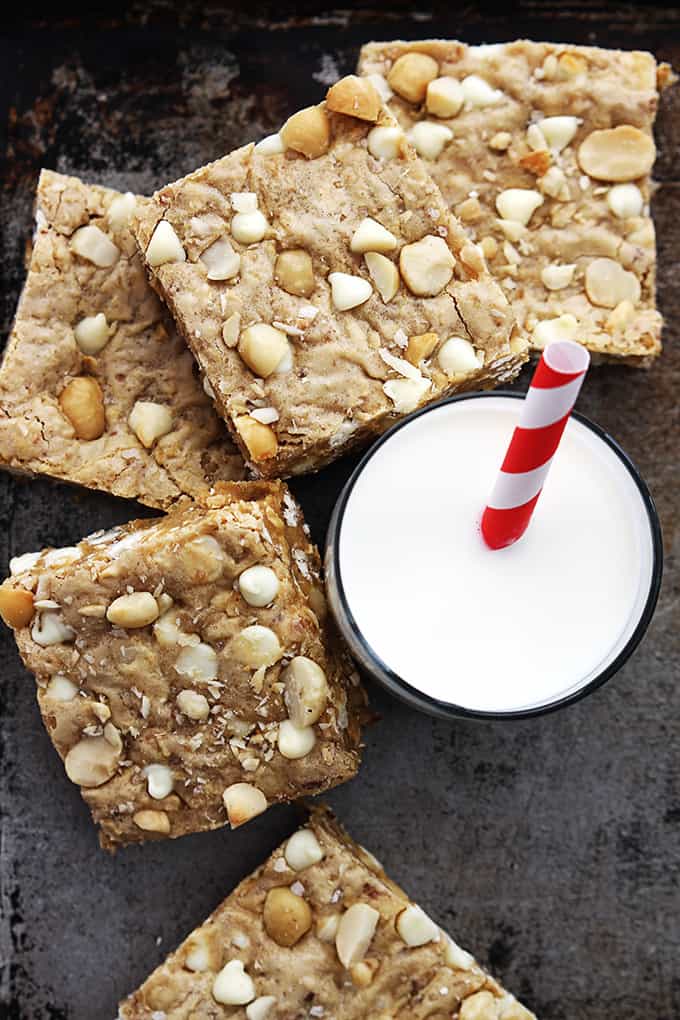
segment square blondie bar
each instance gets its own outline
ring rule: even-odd
[[[308,1017],[336,1020],[535,1020],[534,1015],[498,984],[387,876],[375,857],[351,840],[326,809],[313,810],[308,824],[292,835],[257,872],[245,880],[121,1006],[118,1020],[215,1020],[234,1016],[248,1020],[279,1020]]]
[[[37,223],[26,281],[0,372],[0,466],[20,472],[46,475],[140,501],[167,510],[183,497],[204,498],[214,483],[243,477],[244,463],[202,387],[189,353],[148,281],[128,223],[137,199],[49,171],[42,171],[37,192]]]
[[[226,483],[205,508],[193,504],[155,520],[139,521],[87,538],[74,547],[21,556],[11,562],[12,575],[0,588],[0,614],[14,630],[21,658],[37,679],[39,706],[48,732],[72,782],[79,785],[107,849],[145,840],[241,824],[273,803],[320,791],[354,776],[359,762],[359,720],[364,698],[357,678],[327,623],[317,552],[309,540],[296,503],[281,483]]]
[[[576,338],[599,357],[645,367],[660,352],[662,319],[655,305],[655,232],[649,209],[655,148],[652,129],[660,91],[673,77],[667,65],[658,65],[650,53],[526,41],[477,46],[451,41],[370,43],[362,48],[358,70],[381,88],[401,126],[417,148],[446,199],[485,254],[492,272],[508,295],[518,322],[538,351],[553,339]]]
[[[527,356],[527,344],[514,337],[509,304],[488,273],[482,256],[450,213],[423,165],[370,84],[350,75],[329,89],[325,102],[294,114],[276,135],[232,153],[166,187],[138,208],[135,232],[149,271],[212,387],[217,407],[229,424],[250,466],[262,477],[295,474],[316,469],[388,427],[399,416],[453,391],[489,387],[514,376]]]

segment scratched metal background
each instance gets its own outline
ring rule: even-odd
[[[372,691],[382,721],[366,734],[365,764],[358,779],[329,797],[343,820],[425,907],[546,1020],[677,1020],[680,1014],[679,942],[680,767],[677,741],[680,712],[678,449],[680,226],[680,98],[678,89],[662,103],[656,176],[664,185],[654,204],[659,240],[659,297],[667,320],[665,357],[647,374],[607,366],[591,374],[580,407],[614,434],[637,460],[659,503],[668,559],[662,597],[649,635],[633,660],[606,689],[568,710],[539,720],[505,724],[435,723]],[[83,15],[64,2],[48,17],[29,1],[6,11],[0,40],[2,149],[0,322],[6,336],[21,285],[34,185],[41,165],[137,192],[148,192],[244,142],[274,130],[292,110],[319,99],[326,84],[353,68],[360,44],[373,38],[452,36],[475,42],[527,37],[649,49],[680,67],[680,9],[625,4],[543,3],[453,5],[415,13],[397,0],[365,11],[319,10],[319,5],[257,2],[240,8],[147,0],[134,6],[91,4]],[[133,988],[294,825],[295,809],[275,809],[239,832],[200,835],[105,856],[76,790],[66,779],[38,718],[32,679],[22,670],[8,631],[0,633],[2,719],[2,891],[0,1016],[12,1020],[112,1020],[118,999]],[[0,476],[0,571],[10,555],[47,544],[70,544],[86,533],[140,515],[138,506],[42,481],[20,481]],[[296,484],[318,540],[322,540],[330,508],[352,464],[343,463]]]

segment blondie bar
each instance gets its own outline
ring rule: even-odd
[[[655,305],[655,232],[649,209],[655,148],[652,131],[660,89],[673,78],[668,65],[658,65],[650,53],[524,41],[482,46],[439,40],[418,42],[370,43],[362,49],[358,68],[388,97],[391,108],[472,239],[480,244],[491,269],[510,299],[517,321],[538,351],[553,339],[576,338],[599,357],[644,366],[659,353],[662,319]]]
[[[313,810],[308,824],[292,835],[253,876],[246,879],[120,1007],[119,1020],[213,1020],[230,1017],[258,1020],[311,1017],[345,1020],[531,1020],[534,1015],[503,989],[392,881],[372,855],[351,840],[327,810]]]
[[[0,588],[0,614],[13,629],[24,664],[37,677],[39,703],[44,722],[71,781],[80,786],[107,849],[140,841],[244,823],[273,803],[320,791],[351,777],[357,770],[362,691],[327,622],[317,552],[309,540],[297,505],[281,483],[225,483],[206,508],[191,504],[159,519],[139,521],[87,538],[75,547],[24,555],[11,562],[12,575]]]
[[[250,466],[262,477],[312,471],[389,426],[399,416],[452,391],[489,387],[513,377],[527,356],[527,344],[513,336],[513,321],[506,298],[487,272],[483,256],[451,214],[421,161],[370,84],[351,75],[330,88],[325,102],[294,114],[277,134],[239,150],[162,189],[137,209],[135,233],[156,287],[166,301],[213,390],[217,407],[229,424]]]
[[[243,477],[244,464],[195,373],[193,360],[149,284],[128,223],[137,199],[45,170],[38,183],[36,231],[26,281],[0,372],[0,465],[17,471],[44,475],[135,499],[166,510],[183,497],[201,499],[215,482]]]

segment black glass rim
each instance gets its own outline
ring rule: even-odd
[[[544,705],[508,711],[488,711],[471,709],[438,699],[415,688],[393,671],[371,647],[363,635],[349,607],[342,581],[339,557],[339,544],[344,511],[357,480],[372,457],[393,435],[412,421],[440,407],[466,400],[500,397],[523,400],[524,394],[503,390],[472,392],[448,397],[419,409],[401,420],[380,436],[362,458],[345,485],[333,510],[331,529],[326,551],[331,556],[333,565],[333,581],[352,641],[362,651],[362,657],[372,664],[371,675],[391,693],[410,706],[434,716],[447,719],[464,718],[483,720],[504,720],[528,718],[550,713],[580,700],[602,686],[618,672],[640,643],[653,617],[660,589],[663,570],[663,543],[658,513],[652,496],[637,466],[619,444],[602,428],[580,413],[573,410],[572,417],[589,429],[609,446],[627,470],[638,490],[648,519],[652,544],[652,567],[649,592],[638,622],[627,642],[614,659],[599,673],[580,688]],[[340,630],[344,631],[343,621],[337,620]]]

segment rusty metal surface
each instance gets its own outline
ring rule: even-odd
[[[374,689],[371,693],[383,720],[366,735],[365,764],[358,778],[329,797],[350,830],[431,913],[546,1020],[675,1020],[680,1014],[680,876],[680,767],[677,739],[680,700],[678,472],[680,342],[680,97],[677,89],[662,101],[656,176],[664,185],[653,203],[659,238],[659,298],[667,322],[664,358],[646,374],[608,366],[592,373],[579,406],[614,435],[636,460],[655,494],[664,528],[667,560],[661,601],[648,636],[632,661],[600,692],[562,713],[516,724],[444,724],[410,712]],[[30,5],[8,15],[0,44],[4,138],[0,203],[2,286],[0,320],[6,336],[21,283],[35,181],[41,165],[117,187],[145,193],[246,141],[273,130],[293,109],[319,99],[325,84],[353,68],[359,46],[370,38],[452,36],[475,42],[527,37],[650,49],[680,66],[680,9],[616,4],[522,3],[503,13],[487,3],[411,15],[405,4],[352,13],[283,2],[236,9],[188,2],[179,7],[150,0],[121,13],[90,7],[86,15],[30,13]],[[2,720],[2,888],[0,1016],[13,1020],[112,1020],[117,1002],[294,826],[295,809],[274,809],[236,833],[205,834],[105,856],[76,789],[69,783],[40,723],[32,679],[22,670],[9,632],[0,633]],[[69,544],[92,530],[141,515],[138,506],[42,481],[28,482],[0,476],[0,568],[4,573],[9,555],[49,544]],[[322,540],[330,508],[352,464],[344,462],[295,484],[317,539]]]

